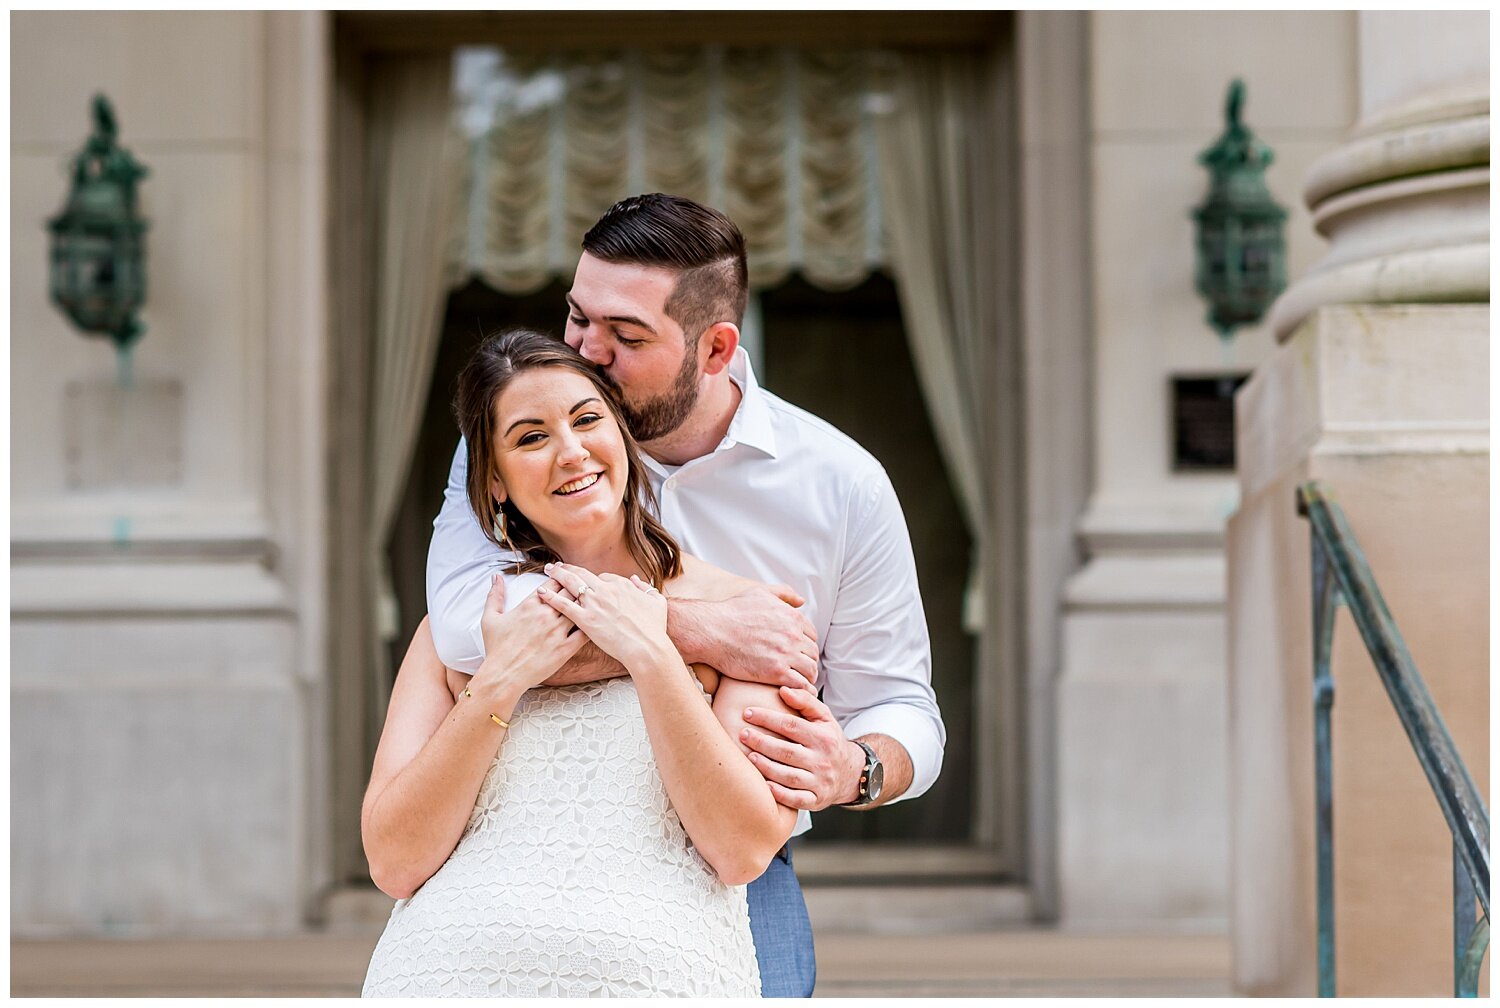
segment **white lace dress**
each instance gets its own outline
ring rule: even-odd
[[[397,902],[369,965],[363,996],[758,996],[760,987],[744,886],[725,886],[691,845],[661,781],[631,679],[617,678],[606,682],[529,691],[518,706],[459,843],[444,865],[411,898]]]

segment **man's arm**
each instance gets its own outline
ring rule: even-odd
[[[860,811],[873,808],[905,797],[913,778],[913,769],[907,750],[896,740],[882,734],[866,734],[859,739],[872,747],[880,758],[884,768],[884,784],[880,798],[875,802],[859,807]],[[854,770],[856,784],[839,803],[853,801],[858,795],[857,779],[864,766],[864,759],[860,758]]]
[[[426,584],[430,631],[438,656],[446,667],[470,674],[476,674],[484,656],[480,619],[493,574],[500,572],[508,558],[481,530],[466,496],[466,444],[460,439],[451,467],[442,507],[436,521],[427,559]],[[512,595],[516,579],[507,576],[507,611],[520,600]]]
[[[726,601],[670,599],[668,634],[687,662],[705,663],[734,678],[779,685],[816,679],[817,643],[810,624],[794,607],[803,603],[789,588],[756,586]],[[447,667],[474,674],[483,660],[484,650],[479,626],[492,575],[514,558],[485,536],[468,501],[466,489],[466,445],[459,441],[428,554],[426,577],[430,626],[437,653]],[[624,676],[624,667],[589,642],[544,685],[560,686]],[[543,575],[507,575],[507,611],[547,580]]]
[[[751,582],[739,593],[722,600],[671,598],[667,631],[686,662],[707,665],[732,679],[774,686],[806,687],[817,681],[818,647],[815,630],[800,609],[805,601],[786,585],[768,586]]]
[[[925,793],[940,772],[945,732],[930,683],[930,650],[909,538],[900,506],[883,471],[865,485],[844,540],[850,544],[840,576],[837,603],[822,651],[823,702],[807,694],[794,698],[785,689],[782,696],[805,717],[798,725],[758,710],[745,716],[755,726],[745,743],[762,755],[757,764],[783,803],[814,811],[853,799],[865,754],[850,739],[868,741],[885,764],[885,787],[878,805]]]
[[[753,719],[748,711],[744,719],[775,734],[745,732],[740,740],[753,748],[749,758],[764,776],[778,802],[789,807],[817,811],[832,805],[852,802],[859,797],[859,781],[866,763],[865,751],[848,738],[827,707],[805,688],[782,688],[782,701],[801,716],[793,717],[756,707]],[[888,735],[872,733],[857,737],[875,751],[885,770],[879,800],[857,807],[862,812],[897,800],[906,795],[913,779],[913,766],[905,746]]]
[[[789,587],[757,585],[723,601],[688,598],[668,598],[668,635],[686,664],[705,664],[734,679],[776,686],[785,685],[805,686],[817,680],[817,646],[815,633],[805,617],[795,607],[803,602]],[[623,666],[590,642],[543,685],[558,686],[601,680],[626,674]]]

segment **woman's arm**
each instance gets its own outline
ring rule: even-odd
[[[361,812],[362,838],[373,881],[384,892],[396,898],[408,898],[442,866],[459,841],[480,787],[506,732],[490,715],[508,722],[522,693],[554,672],[581,644],[582,634],[567,634],[573,625],[533,597],[487,627],[487,634],[503,635],[508,645],[488,647],[486,660],[468,684],[469,694],[455,704],[426,619],[419,628],[398,673]],[[505,601],[492,590],[485,617]]]
[[[666,605],[665,598],[614,575],[596,576],[581,568],[558,564],[550,572],[568,591],[541,590],[540,595],[623,664],[636,683],[645,725],[665,788],[693,844],[724,882],[741,885],[759,877],[790,835],[797,813],[776,803],[767,784],[731,733],[740,730],[746,705],[760,704],[789,713],[774,688],[722,679],[712,708],[706,703],[698,683],[665,633]],[[586,587],[581,604],[575,597]]]
[[[428,621],[424,619],[398,672],[361,814],[362,838],[373,881],[382,891],[395,898],[408,898],[444,863],[459,839],[504,733],[470,697],[456,705],[446,683],[446,672],[433,645]],[[494,711],[506,721],[518,693]]]
[[[674,649],[655,658],[627,664],[637,687],[648,735],[666,789],[692,843],[724,882],[732,885],[745,884],[760,876],[789,837],[796,821],[796,810],[779,805],[735,736],[744,727],[743,710],[756,703],[787,711],[774,688],[722,678],[711,708],[706,702],[695,677],[686,670]]]

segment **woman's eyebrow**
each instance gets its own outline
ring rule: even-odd
[[[543,425],[543,421],[535,418],[523,418],[515,421],[507,428],[503,436],[508,436],[510,432],[519,426],[526,424],[531,424],[540,426]]]
[[[506,429],[503,436],[508,436],[516,427],[527,424],[542,426],[545,422],[536,418],[523,418],[515,421]],[[569,413],[574,413],[589,402],[603,402],[598,397],[590,396],[581,400],[570,408]]]

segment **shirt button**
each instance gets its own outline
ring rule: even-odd
[[[666,489],[674,489],[677,484],[677,479],[676,476],[666,479],[665,486]]]

